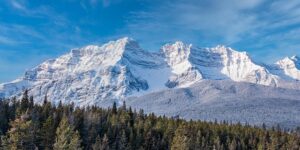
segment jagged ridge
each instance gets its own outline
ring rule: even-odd
[[[270,67],[256,64],[245,52],[239,52],[224,46],[219,46],[212,48],[199,48],[179,42],[172,44],[167,44],[162,47],[160,52],[149,52],[141,48],[136,41],[126,37],[118,40],[109,42],[101,46],[92,45],[77,49],[72,49],[70,53],[64,55],[56,59],[49,60],[26,72],[23,77],[10,83],[5,83],[0,85],[0,97],[7,97],[19,95],[25,89],[30,89],[30,93],[36,98],[36,101],[41,102],[45,95],[55,102],[61,100],[66,103],[73,102],[78,105],[84,106],[98,104],[108,100],[121,100],[129,96],[138,95],[170,88],[177,88],[188,87],[204,79],[217,80],[230,80],[238,82],[248,82],[252,83],[278,87],[283,86],[286,79],[285,75],[292,78],[292,82],[296,82],[294,79],[300,79],[299,70],[299,62],[297,57],[287,58]]]

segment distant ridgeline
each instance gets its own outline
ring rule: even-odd
[[[61,105],[53,106],[46,97],[42,105],[38,105],[34,104],[34,100],[25,92],[21,100],[6,100],[0,101],[0,137],[1,135],[0,149],[80,149],[106,150],[113,149],[118,149],[122,150],[131,149],[172,149],[176,150],[193,149],[224,149],[228,150],[247,149],[300,149],[300,139],[298,130],[290,131],[284,131],[278,127],[270,129],[254,127],[247,125],[212,122],[194,121],[186,121],[181,119],[169,118],[152,114],[147,115],[141,110],[138,111],[127,108],[125,103],[118,109],[115,102],[111,108],[105,109],[91,106],[84,108],[73,107],[75,105]]]

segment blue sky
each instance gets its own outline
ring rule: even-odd
[[[289,0],[288,2],[284,0],[207,0],[69,0],[55,1],[33,0],[2,0],[0,3],[0,82],[4,82],[12,80],[22,75],[24,71],[31,68],[45,60],[50,58],[54,58],[67,52],[72,48],[84,46],[90,44],[99,44],[122,37],[127,36],[131,37],[138,41],[142,47],[151,50],[158,50],[162,44],[179,40],[202,47],[208,47],[215,46],[220,44],[228,46],[241,51],[247,51],[255,60],[267,63],[271,63],[286,56],[300,55],[300,0]]]

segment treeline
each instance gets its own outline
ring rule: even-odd
[[[162,150],[166,149],[181,150],[207,150],[211,149],[222,150],[234,150],[253,149],[268,150],[285,149],[296,150],[300,149],[300,139],[296,132],[283,132],[280,128],[274,129],[266,129],[255,127],[245,126],[238,124],[232,125],[226,123],[194,121],[186,121],[181,119],[169,118],[152,114],[144,114],[143,110],[136,111],[126,107],[125,103],[119,109],[114,102],[112,108],[105,109],[97,107],[78,108],[73,105],[61,105],[53,106],[46,97],[42,105],[38,105],[34,104],[33,98],[28,96],[28,92],[25,92],[22,99],[18,101],[14,99],[0,101],[0,132],[1,140],[0,145],[1,149],[13,149],[11,150],[27,149],[32,150],[36,149],[75,150],[79,149],[106,150]]]

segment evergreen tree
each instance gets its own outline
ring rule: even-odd
[[[99,108],[95,106],[83,108],[74,108],[73,104],[68,105],[64,105],[60,102],[58,106],[53,106],[46,99],[42,105],[34,105],[33,100],[26,104],[26,96],[22,96],[24,97],[18,101],[14,98],[9,101],[0,101],[0,132],[1,136],[0,149],[53,149],[57,150],[66,149],[95,149],[99,150],[120,149],[177,149],[182,150],[187,149],[192,150],[197,149],[220,149],[231,150],[254,149],[264,150],[279,149],[288,149],[295,150],[300,148],[300,127],[298,131],[287,131],[278,127],[273,129],[254,127],[249,125],[235,124],[224,122],[187,121],[177,118],[168,118],[164,116],[158,117],[153,114],[144,114],[143,109],[138,112],[122,107],[118,109],[114,103],[113,109],[107,109]],[[21,107],[24,112],[20,114]],[[82,146],[80,136],[83,139]]]
[[[4,135],[7,131],[9,128],[9,106],[7,102],[0,100],[0,136]]]
[[[16,121],[11,122],[11,128],[8,132],[7,137],[4,137],[3,143],[5,143],[4,146],[5,149],[10,149],[14,150],[21,149],[35,149],[37,146],[35,142],[36,142],[36,138],[32,128],[33,126],[33,124],[31,120],[27,121],[27,117],[26,115],[22,115],[22,117],[15,120]]]
[[[117,113],[117,109],[116,102],[113,103],[112,113],[115,114]]]
[[[235,139],[234,139],[230,142],[229,149],[230,150],[236,150],[237,148],[237,144]]]
[[[102,140],[102,142],[100,137],[99,134],[96,138],[95,142],[92,146],[92,149],[95,150],[109,150],[109,141],[107,135],[105,134]]]
[[[19,109],[19,112],[17,113],[21,114],[25,113],[29,107],[29,99],[28,90],[26,89],[23,94],[21,101],[21,105]]]
[[[28,109],[33,109],[34,103],[34,101],[33,96],[30,96],[29,98]]]
[[[110,149],[109,146],[109,140],[107,135],[105,134],[102,140],[101,147],[101,149],[99,150],[109,150]]]
[[[54,122],[52,116],[49,116],[47,119],[42,125],[40,137],[41,137],[41,147],[44,149],[49,150],[53,148],[54,141],[55,139],[55,135]]]
[[[126,104],[125,100],[123,100],[123,104],[121,109],[124,111],[126,111]]]
[[[63,116],[63,117],[59,125],[59,126],[56,131],[56,139],[54,145],[54,149],[57,150],[75,150],[81,149],[80,143],[81,143],[80,137],[78,132],[73,130],[75,129],[69,124],[68,119],[66,116]]]
[[[176,131],[175,134],[172,144],[171,149],[174,150],[179,150],[177,149],[183,150],[187,150],[192,149],[189,147],[192,147],[192,140],[190,136],[193,136],[189,134],[187,130],[189,129],[185,126],[185,124],[184,124],[180,126],[179,126]]]
[[[96,138],[95,143],[92,145],[92,149],[95,150],[101,150],[102,142],[101,144],[101,140],[99,134]]]
[[[124,130],[123,130],[121,134],[120,140],[119,149],[124,150],[130,150],[126,134]]]

